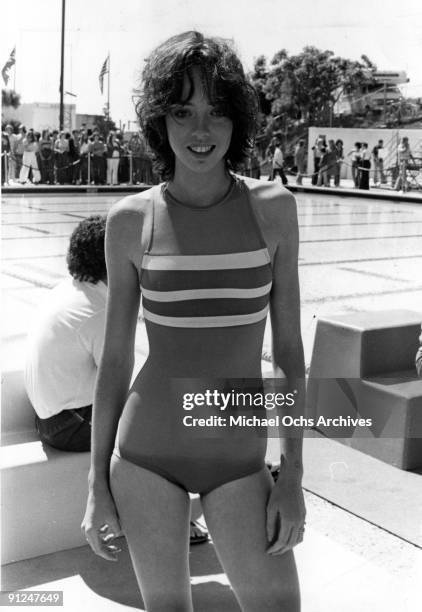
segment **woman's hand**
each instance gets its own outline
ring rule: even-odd
[[[121,534],[121,530],[113,498],[107,485],[91,489],[89,491],[85,515],[81,525],[82,532],[94,552],[106,560],[117,561],[117,555],[122,550],[112,543],[115,538]]]
[[[279,477],[272,490],[267,506],[267,537],[270,545],[266,553],[274,555],[280,555],[291,549],[303,540],[306,511],[301,483],[299,479],[288,480]]]

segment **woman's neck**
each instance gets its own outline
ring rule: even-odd
[[[168,183],[168,188],[171,194],[178,200],[188,205],[202,207],[210,206],[222,200],[230,188],[232,182],[232,178],[224,166],[209,173],[195,173],[183,168],[176,167],[174,177]]]

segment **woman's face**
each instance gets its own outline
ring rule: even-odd
[[[211,171],[224,162],[224,158],[230,145],[233,128],[232,120],[218,107],[212,105],[203,87],[199,70],[195,68],[193,72],[193,94],[187,102],[173,105],[166,116],[166,125],[169,142],[176,158],[176,171],[179,164],[196,173],[205,173]],[[181,99],[188,98],[190,84],[186,75]]]

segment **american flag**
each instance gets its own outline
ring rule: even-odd
[[[99,76],[99,82],[101,94],[103,93],[103,85],[104,75],[108,73],[109,71],[109,57],[108,55],[102,66]]]
[[[5,85],[7,86],[10,77],[9,72],[12,67],[16,62],[16,47],[15,47],[10,54],[9,58],[6,62],[2,70],[2,75]]]

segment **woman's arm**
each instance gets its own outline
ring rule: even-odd
[[[296,418],[304,415],[305,399],[305,368],[300,323],[300,297],[298,275],[298,228],[295,198],[290,194],[284,194],[279,206],[282,218],[279,223],[280,239],[275,253],[273,267],[273,284],[270,307],[272,330],[272,350],[274,375],[275,379],[286,377],[286,386],[285,393],[292,393],[295,400],[294,406],[285,409],[284,413]],[[302,448],[303,444],[303,426],[287,427],[280,426],[280,440],[281,452],[280,473],[269,502],[267,527],[269,540],[272,544],[268,551],[273,554],[281,554],[294,546],[302,540],[305,515],[305,509],[301,484],[303,473]],[[277,535],[278,516],[281,520]]]
[[[107,221],[105,245],[108,282],[108,291],[104,348],[99,367],[94,399],[93,413],[91,466],[89,480],[91,485],[98,481],[108,481],[108,467],[113,448],[118,421],[127,396],[134,363],[134,344],[140,297],[140,291],[138,273],[131,249],[140,242],[142,225],[139,213],[125,208],[124,203],[120,203],[110,211]]]
[[[89,488],[86,512],[82,524],[82,529],[86,538],[94,552],[105,559],[115,561],[119,550],[111,543],[120,530],[117,513],[109,487],[109,464],[114,445],[118,421],[125,403],[128,392],[134,361],[134,343],[140,296],[139,280],[136,264],[140,250],[143,219],[142,214],[133,208],[129,197],[112,208],[107,219],[105,248],[107,265],[108,289],[104,346],[99,366],[94,399],[92,428],[91,463],[88,480]]]

